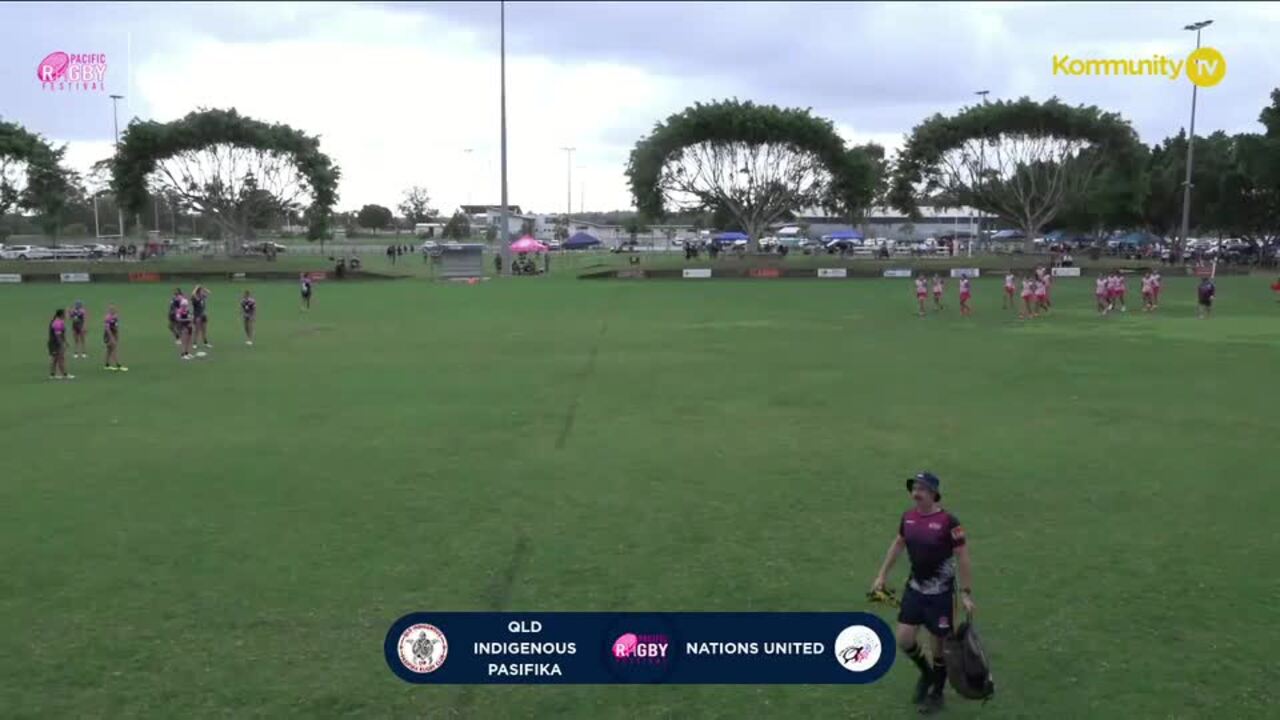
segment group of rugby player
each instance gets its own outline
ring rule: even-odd
[[[87,335],[88,309],[82,301],[76,300],[70,311],[58,307],[48,325],[47,348],[50,358],[50,379],[74,379],[66,367],[67,325],[66,319],[70,316],[71,326],[73,358],[87,358]],[[119,315],[114,305],[109,305],[104,320],[103,340],[105,345],[104,370],[126,372],[128,368],[121,364],[118,355],[119,331]]]
[[[196,285],[187,296],[180,287],[175,289],[169,303],[168,325],[175,342],[180,348],[180,359],[185,360],[206,356],[212,345],[209,339],[208,301],[211,294],[203,285]],[[50,379],[75,379],[66,368],[67,318],[70,317],[74,358],[87,358],[86,330],[88,310],[82,301],[76,300],[70,311],[58,307],[48,326],[47,348],[50,358]],[[126,372],[128,368],[122,365],[119,359],[120,317],[115,305],[109,305],[104,321],[103,341],[105,346],[104,370]],[[253,346],[257,306],[251,290],[245,290],[239,302],[246,345]],[[310,309],[312,291],[312,279],[305,273],[300,277],[302,309]]]
[[[1127,312],[1127,280],[1120,272],[1114,271],[1107,274],[1098,276],[1095,281],[1095,298],[1099,315],[1105,315],[1117,309],[1121,312]],[[1142,276],[1141,287],[1144,312],[1155,311],[1159,305],[1159,297],[1162,287],[1162,279],[1158,270],[1149,270]]]
[[[945,280],[935,273],[930,280],[922,275],[915,279],[915,289],[918,306],[918,315],[923,318],[926,314],[926,302],[931,284],[934,303],[934,311],[938,312],[944,309],[943,298],[945,287]],[[968,316],[972,314],[969,302],[971,298],[971,282],[967,275],[961,275],[959,286],[959,303],[961,315]]]

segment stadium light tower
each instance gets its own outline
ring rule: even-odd
[[[566,195],[567,199],[566,212],[566,218],[572,214],[572,173],[573,167],[572,160],[573,154],[577,148],[573,147],[562,147],[561,150],[566,152],[567,160],[567,174]]]
[[[118,105],[118,101],[124,98],[124,96],[112,93],[109,97],[113,100],[114,148],[117,155],[119,151]],[[118,213],[118,233],[120,240],[123,245],[124,235],[123,212],[118,195],[115,197]]]
[[[505,0],[500,5],[500,98],[501,168],[501,238],[505,249],[510,243],[509,223],[508,216],[507,149],[505,76]]]
[[[465,174],[467,178],[467,189],[466,196],[468,205],[473,204],[472,187],[474,183],[474,175],[472,161],[473,148],[468,147],[463,149],[466,159],[465,163],[466,167]]]
[[[1192,179],[1194,136],[1198,86],[1193,83],[1193,89],[1188,138],[1188,142],[1182,213],[1178,248],[1180,256],[1185,247],[1189,228],[1189,219]],[[1211,19],[1194,23],[1184,26],[1184,30],[1196,32],[1196,50],[1200,49],[1201,43],[1201,30],[1213,23]]]
[[[973,244],[975,239],[980,239],[983,219],[983,215],[981,209],[975,207],[977,214],[977,226],[975,230],[975,237],[970,239],[968,246],[968,256],[972,257]],[[980,164],[978,181],[981,182],[981,174],[985,169],[985,138],[980,144]],[[986,89],[975,91],[974,95],[981,97],[982,104],[987,104],[987,97],[991,91]]]

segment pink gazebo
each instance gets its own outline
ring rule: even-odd
[[[530,236],[526,236],[517,240],[510,245],[510,250],[515,253],[539,253],[548,251],[548,247]]]

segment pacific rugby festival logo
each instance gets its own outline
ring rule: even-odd
[[[1197,86],[1206,88],[1216,85],[1224,79],[1228,65],[1222,53],[1211,47],[1203,47],[1194,51],[1183,60],[1159,54],[1141,58],[1079,58],[1064,54],[1054,54],[1052,58],[1052,72],[1054,76],[1085,77],[1105,77],[1122,76],[1162,78],[1175,81],[1184,76]]]
[[[61,51],[56,51],[46,56],[37,66],[36,75],[44,91],[89,91],[104,92],[107,69],[107,56],[102,53],[71,54]]]

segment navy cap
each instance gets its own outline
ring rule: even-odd
[[[940,479],[935,475],[927,471],[919,473],[913,477],[906,480],[906,487],[908,491],[911,491],[916,483],[920,483],[932,490],[935,495],[937,500],[941,500],[940,483]]]

